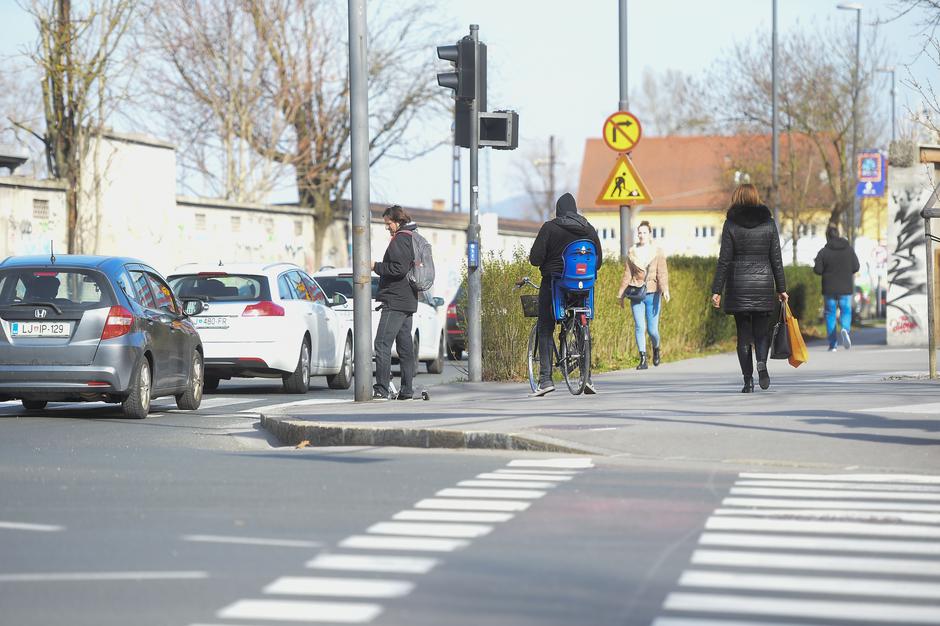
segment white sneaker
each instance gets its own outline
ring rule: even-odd
[[[584,390],[584,394],[589,395],[593,395],[597,394],[596,388],[594,386],[592,382],[589,382],[585,384]]]
[[[552,383],[546,384],[540,384],[536,391],[530,394],[530,397],[540,397],[554,391],[556,389]]]
[[[837,352],[838,350],[839,349],[835,346],[833,346],[828,348],[828,352]]]
[[[841,341],[843,346],[846,350],[850,349],[852,344],[851,339],[849,333],[847,329],[843,328],[841,331]]]

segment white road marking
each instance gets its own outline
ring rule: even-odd
[[[810,500],[763,498],[743,498],[729,497],[722,500],[722,506],[760,507],[779,508],[801,508],[805,509],[814,508],[826,509],[837,508],[856,510],[886,510],[907,511],[940,512],[940,504],[928,504],[884,501],[878,502],[847,500]]]
[[[366,571],[392,573],[419,574],[426,574],[441,561],[437,559],[426,557],[410,557],[367,555],[320,554],[305,565],[309,568],[352,571]]]
[[[401,522],[380,522],[369,527],[366,532],[371,534],[394,535],[401,535],[419,537],[466,538],[470,539],[488,535],[494,527],[486,525],[443,523],[444,524]]]
[[[534,490],[486,489],[445,488],[434,494],[439,497],[470,498],[498,498],[521,499],[535,499],[540,498],[545,495],[546,491]]]
[[[307,548],[320,547],[322,543],[302,540],[289,540],[245,537],[229,536],[207,535],[184,535],[181,540],[192,542],[218,543],[265,546],[276,547]]]
[[[750,473],[746,472],[739,475],[740,479],[764,479],[787,480],[822,481],[842,481],[888,483],[940,484],[940,476],[911,474],[811,474],[789,473],[782,474],[764,473]]]
[[[353,535],[340,542],[339,546],[344,548],[400,550],[450,552],[464,548],[469,545],[469,541],[458,539],[404,537],[369,535]]]
[[[520,488],[549,489],[558,486],[552,482],[519,481],[505,480],[464,480],[457,483],[457,487],[473,487],[486,488],[490,487],[501,488]]]
[[[890,491],[840,491],[816,489],[761,488],[751,487],[732,487],[729,492],[733,495],[760,496],[773,497],[828,498],[844,499],[859,498],[898,500],[917,500],[940,501],[940,494]]]
[[[702,545],[775,549],[816,550],[835,551],[904,553],[922,555],[940,555],[940,542],[924,542],[904,540],[849,539],[827,537],[811,537],[762,534],[705,532],[698,541]]]
[[[738,480],[734,486],[763,487],[789,487],[819,489],[843,489],[848,490],[883,489],[889,485],[882,483],[843,482],[835,481],[829,482],[817,481],[765,480]],[[899,484],[891,488],[901,492],[940,492],[940,486],[913,484]]]
[[[670,593],[663,606],[668,610],[725,613],[740,613],[789,617],[832,619],[850,619],[854,621],[868,621],[894,623],[940,624],[940,607],[864,602],[847,602],[800,599],[784,599],[772,597],[699,594],[693,593]]]
[[[5,521],[0,521],[0,529],[17,530],[44,532],[54,532],[64,530],[64,526],[57,525],[28,523]]]
[[[297,408],[306,406],[335,404],[352,403],[353,399],[325,398],[303,400],[292,402],[269,405],[242,410],[238,413],[259,413],[277,411],[284,409]]]
[[[208,573],[200,571],[119,571],[117,572],[79,572],[57,573],[5,574],[0,575],[0,582],[85,582],[118,581],[165,580],[187,580],[208,578]]]
[[[940,401],[934,403],[912,404],[908,405],[883,407],[868,409],[856,409],[852,412],[876,413],[895,413],[918,414],[926,414],[935,416],[940,414]]]
[[[537,474],[531,473],[509,473],[505,470],[507,473],[498,472],[486,473],[482,473],[477,476],[478,479],[491,480],[503,480],[534,481],[570,481],[573,477],[569,475]]]
[[[699,565],[817,570],[824,570],[902,574],[912,576],[940,576],[940,562],[919,560],[857,557],[840,557],[825,555],[794,555],[782,553],[707,550],[696,550],[692,556],[691,563]]]
[[[856,522],[840,522],[756,519],[733,517],[711,517],[706,522],[706,530],[736,530],[786,532],[867,535],[905,537],[940,538],[940,527],[905,525],[901,526]]]
[[[651,626],[796,626],[791,622],[787,624],[773,622],[744,620],[695,618],[669,617],[661,617],[654,620]],[[798,626],[822,626],[820,625],[802,622]],[[211,625],[191,625],[194,626],[213,626]]]
[[[208,408],[225,407],[250,403],[258,401],[258,398],[251,398],[247,399],[243,398],[213,397],[209,399],[203,398],[199,410]]]
[[[927,524],[935,524],[940,523],[940,514],[890,511],[857,511],[838,509],[759,509],[723,508],[714,511],[713,515],[729,516],[788,517],[792,518],[797,517],[838,520],[866,521],[883,523],[900,522]]]
[[[531,468],[533,469],[498,469],[493,473],[502,474],[514,474],[537,475],[567,477],[569,478],[559,478],[559,480],[569,480],[582,472],[578,470],[563,470],[541,469]]]
[[[487,512],[437,511],[431,510],[407,510],[395,514],[392,519],[403,521],[428,521],[451,522],[490,523],[506,522],[513,518],[515,514],[509,513]]]
[[[218,612],[217,617],[221,618],[296,621],[355,623],[363,623],[371,621],[381,613],[382,607],[377,604],[274,600],[239,600]]]
[[[594,464],[590,458],[561,458],[557,459],[531,460],[533,459],[513,460],[508,463],[508,467],[545,468],[584,469],[593,468]]]
[[[686,586],[779,592],[792,592],[843,595],[869,595],[893,597],[935,599],[940,598],[940,584],[882,579],[869,579],[805,576],[764,575],[750,572],[744,573],[700,571],[685,571],[680,577],[679,585]]]
[[[415,504],[413,508],[423,509],[466,510],[493,511],[504,511],[519,512],[524,511],[530,506],[530,502],[514,501],[482,500],[466,499],[435,499],[423,499]]]
[[[370,598],[395,598],[402,597],[410,593],[414,588],[414,583],[405,581],[353,578],[313,577],[281,577],[266,586],[262,592],[269,594],[286,594],[324,596]]]

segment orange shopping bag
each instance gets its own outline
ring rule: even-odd
[[[791,349],[791,353],[788,359],[789,364],[794,367],[798,367],[802,364],[808,361],[808,352],[799,327],[798,320],[792,314],[787,302],[784,302],[787,334],[790,342]]]

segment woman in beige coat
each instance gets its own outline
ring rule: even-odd
[[[624,293],[628,286],[639,287],[646,284],[646,293],[644,297],[631,299],[631,307],[635,324],[635,336],[640,359],[637,369],[641,370],[648,369],[646,346],[646,334],[649,334],[653,351],[653,366],[659,366],[661,359],[659,325],[661,299],[669,302],[668,271],[665,255],[660,247],[651,242],[651,227],[648,221],[642,221],[637,229],[637,242],[629,250],[620,289],[620,307],[624,308],[624,301],[627,297]]]

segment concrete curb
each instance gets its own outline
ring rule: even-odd
[[[351,446],[386,446],[453,449],[484,449],[517,450],[582,454],[597,454],[598,450],[589,450],[573,447],[566,442],[558,441],[548,437],[479,431],[465,431],[429,428],[396,428],[315,422],[283,416],[277,417],[260,414],[260,425],[269,432],[283,445],[295,446],[305,441],[312,447]]]

